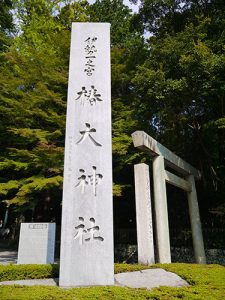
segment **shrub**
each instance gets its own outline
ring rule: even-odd
[[[36,279],[49,278],[53,278],[58,277],[59,270],[59,266],[57,265],[0,265],[0,281],[20,280],[27,279]]]
[[[129,272],[138,271],[146,269],[155,268],[155,265],[149,266],[134,264],[130,265],[132,264],[115,264],[114,270],[115,272],[115,274],[125,272]]]

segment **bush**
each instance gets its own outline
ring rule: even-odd
[[[210,264],[211,265],[191,264],[179,263],[176,263],[172,264],[157,264],[154,266],[159,267],[160,267],[168,271],[176,273],[178,275],[188,282],[191,285],[212,285],[216,287],[224,287],[225,289],[225,267],[220,265]]]
[[[0,281],[20,280],[29,279],[34,279],[53,278],[57,278],[59,275],[59,265],[56,264],[52,265],[35,265],[30,265],[0,265]],[[115,264],[115,273],[128,272],[137,271],[150,268],[150,266],[137,265],[121,264]]]
[[[49,278],[53,278],[58,277],[59,271],[59,266],[57,265],[0,265],[0,281],[20,280],[27,279],[36,279]]]
[[[155,265],[149,266],[134,264],[130,265],[132,264],[121,264],[117,263],[114,268],[115,274],[125,272],[129,272],[138,271],[146,269],[155,268]]]

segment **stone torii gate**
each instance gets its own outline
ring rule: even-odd
[[[167,205],[166,182],[167,182],[186,191],[188,196],[188,201],[189,211],[192,233],[193,245],[196,262],[202,264],[206,263],[206,259],[205,255],[199,211],[195,184],[195,180],[199,180],[201,177],[200,171],[199,171],[183,160],[172,152],[143,131],[135,131],[132,135],[134,146],[143,151],[149,154],[153,157],[153,176],[154,200],[156,223],[156,235],[159,260],[160,263],[171,263],[170,242],[169,236],[168,215]],[[181,178],[165,169],[168,167],[181,175]],[[143,211],[147,209],[143,207]]]

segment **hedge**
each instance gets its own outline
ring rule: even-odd
[[[47,265],[0,265],[0,281],[20,280],[27,279],[34,279],[53,278],[57,278],[59,275],[59,265],[55,264],[51,265]],[[126,264],[115,264],[115,273],[137,271],[150,268],[150,266],[145,266],[136,264],[132,265]]]
[[[53,265],[0,265],[0,281],[22,280],[25,279],[37,279],[50,278],[54,278],[58,277],[59,270],[59,266],[55,264]]]
[[[0,286],[0,300],[53,300],[57,299],[66,300],[93,300],[97,299],[102,300],[137,300],[151,299],[158,300],[171,300],[175,299],[194,300],[225,300],[225,267],[218,265],[175,264],[157,264],[151,267],[160,267],[171,272],[178,274],[191,285],[187,287],[167,287],[155,288],[151,291],[144,289],[134,289],[122,287],[96,287],[76,288],[65,290],[58,287],[36,286],[29,287],[19,286]],[[58,265],[12,265],[10,266],[0,266],[0,280],[38,278],[58,277]],[[138,265],[115,264],[115,272],[134,271],[149,268],[149,267]]]

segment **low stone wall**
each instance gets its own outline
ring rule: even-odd
[[[125,245],[121,244],[119,245],[115,245],[115,262],[132,263],[137,263],[138,259],[137,252],[137,246],[135,245]],[[194,254],[193,249],[189,248],[181,247],[171,247],[171,252],[172,262],[176,262],[181,263],[181,262],[188,263],[195,263]],[[206,249],[206,255],[207,263],[210,264],[218,264],[225,265],[225,250],[223,249]],[[157,262],[157,257],[156,260]]]

